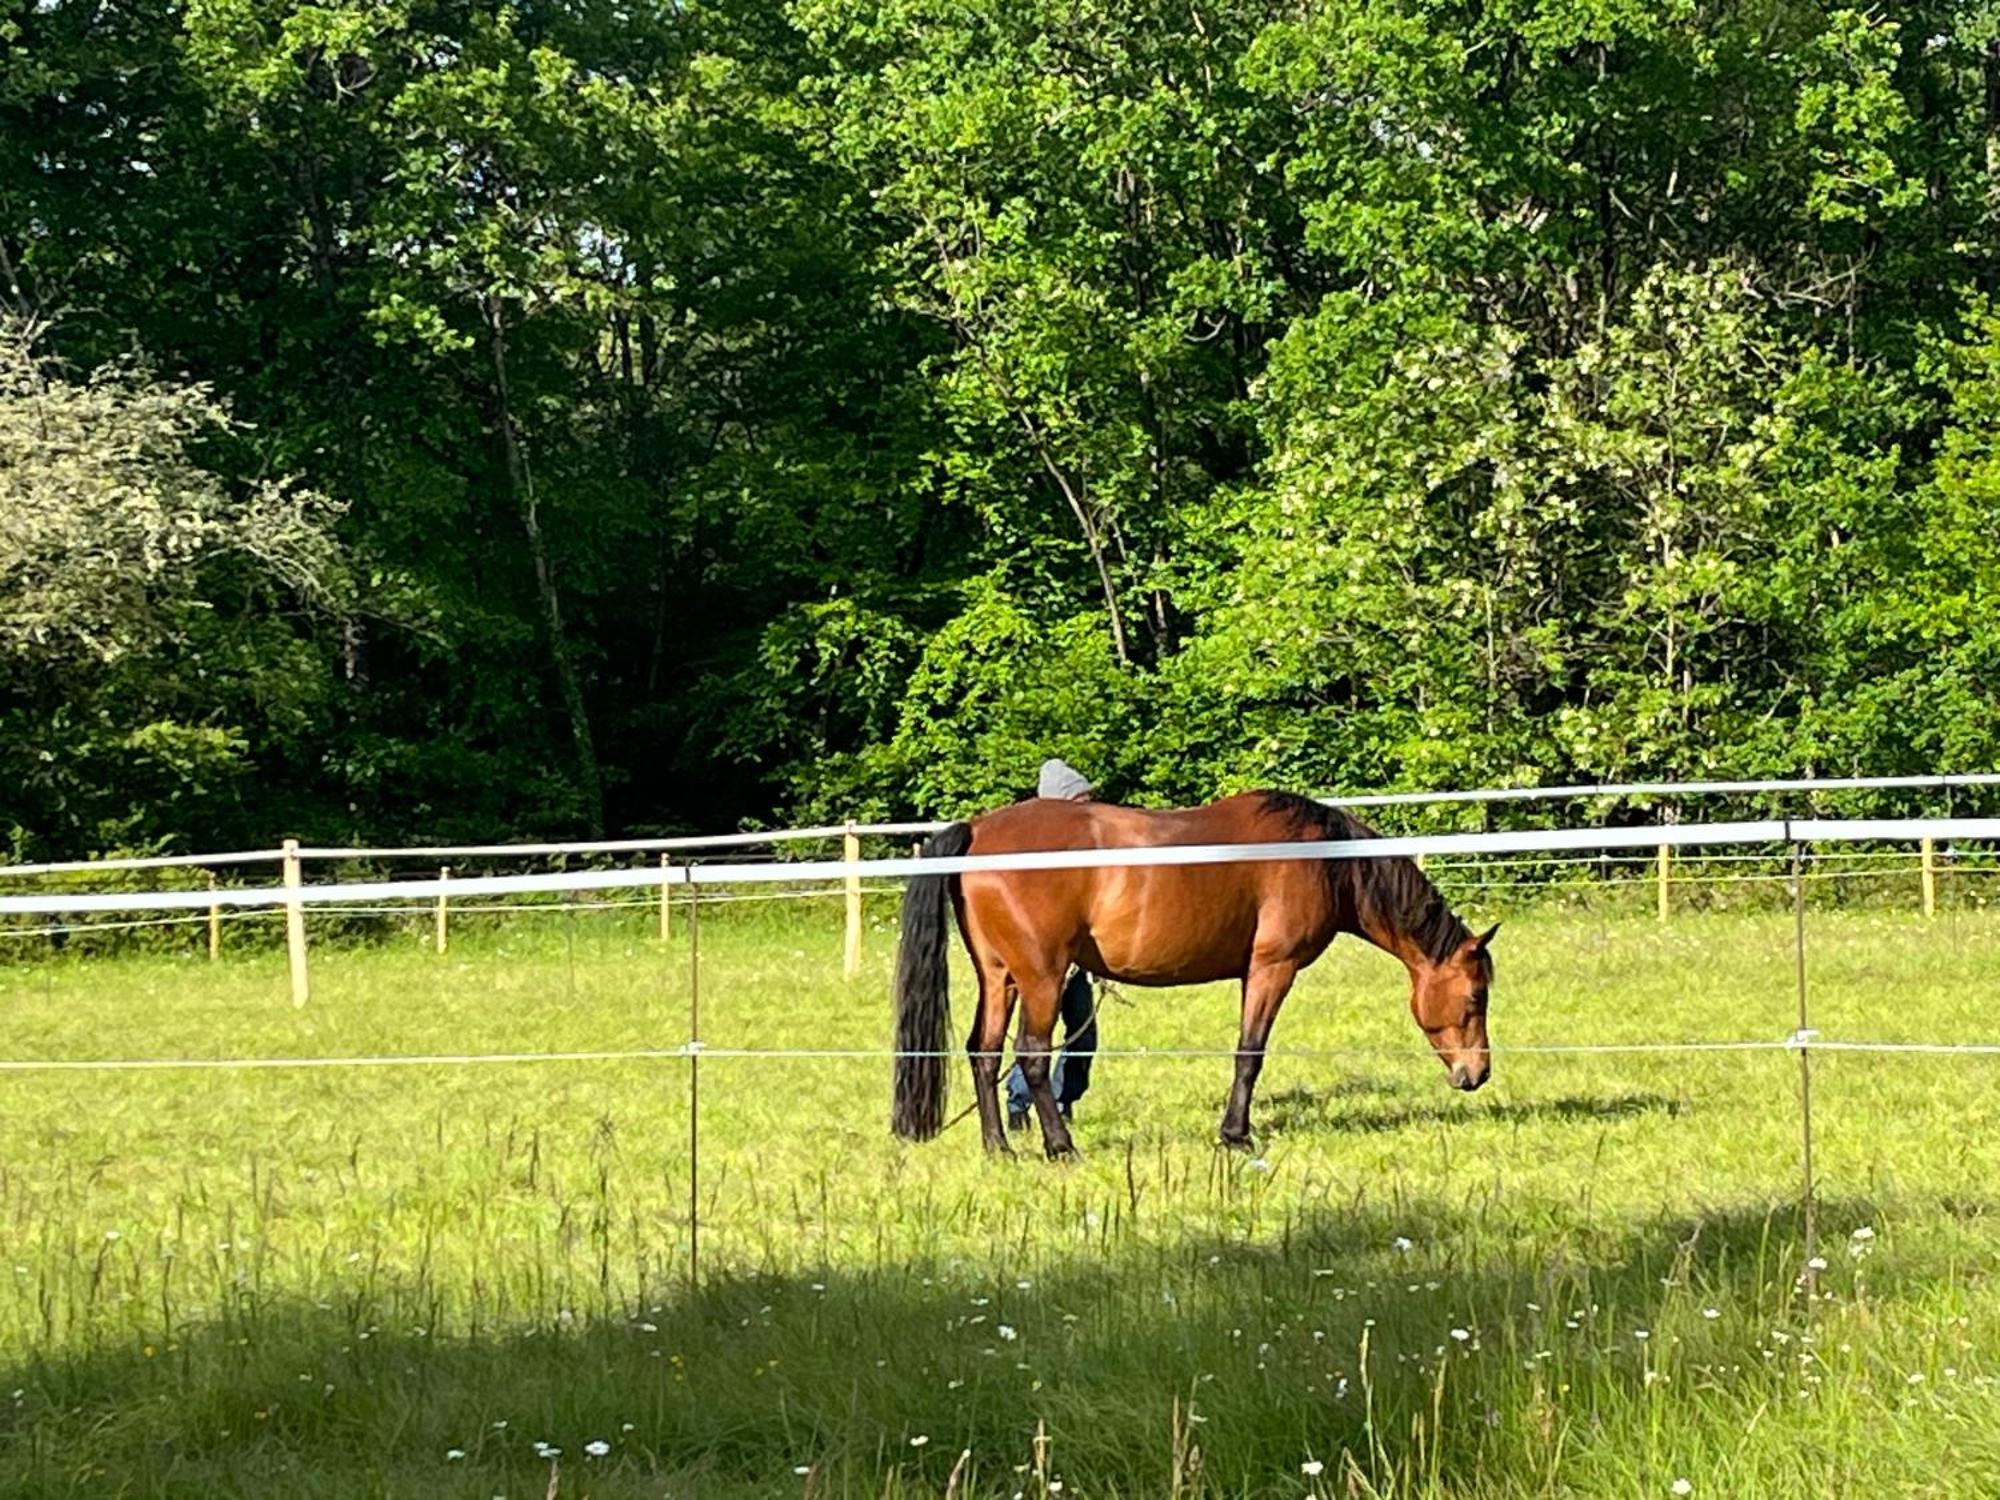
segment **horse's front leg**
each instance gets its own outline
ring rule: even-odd
[[[1292,963],[1259,963],[1254,961],[1243,982],[1242,1012],[1233,1083],[1220,1127],[1221,1142],[1230,1147],[1247,1147],[1251,1132],[1249,1109],[1275,1019],[1299,969]]]

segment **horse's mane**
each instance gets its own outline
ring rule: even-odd
[[[1338,896],[1337,881],[1352,878],[1357,906],[1380,911],[1398,930],[1411,936],[1433,962],[1443,962],[1471,935],[1469,927],[1450,910],[1442,895],[1410,858],[1399,857],[1327,861],[1324,865],[1331,895]],[[1314,840],[1341,841],[1378,838],[1376,831],[1344,810],[1290,792],[1270,791],[1262,794],[1262,809],[1284,820],[1289,828]]]

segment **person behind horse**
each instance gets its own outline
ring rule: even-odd
[[[1050,1082],[1063,1117],[1071,1117],[1073,1105],[1087,1093],[1097,1041],[1094,992],[1088,975],[1080,968],[1071,971],[1060,998],[1060,1014],[1064,1028],[1064,1045],[1053,1064]],[[1051,758],[1043,763],[1038,780],[1037,797],[1056,800],[1089,801],[1094,797],[1090,781],[1060,759]],[[1017,1061],[1005,1079],[1010,1128],[1025,1129],[1032,1099],[1021,1066]]]

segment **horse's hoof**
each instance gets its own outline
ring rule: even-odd
[[[983,1143],[986,1151],[989,1156],[1011,1157],[1014,1153],[1004,1136],[985,1139]]]
[[[1052,1144],[1045,1147],[1046,1156],[1051,1161],[1074,1161],[1079,1159],[1079,1153],[1073,1143],[1065,1142],[1060,1144]]]
[[[1236,1135],[1225,1129],[1219,1133],[1219,1144],[1224,1149],[1234,1151],[1246,1151],[1251,1149],[1252,1139],[1248,1131]]]

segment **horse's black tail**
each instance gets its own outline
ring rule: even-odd
[[[903,898],[895,980],[896,1050],[892,1128],[895,1134],[909,1140],[929,1140],[942,1130],[946,1095],[946,1033],[949,1021],[947,944],[948,936],[947,900],[957,876],[924,874],[908,881]],[[920,852],[923,857],[958,857],[971,848],[971,826],[955,822],[927,839]]]

